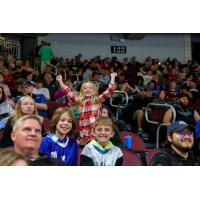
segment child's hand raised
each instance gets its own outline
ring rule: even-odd
[[[113,72],[109,75],[111,76],[111,80],[110,83],[113,84],[114,84],[115,80],[115,78],[117,75],[117,73],[115,72]]]
[[[59,83],[62,82],[62,75],[58,75],[56,78],[56,79]]]
[[[115,72],[113,72],[110,74],[111,78],[115,78],[117,75],[117,73]]]
[[[65,86],[62,80],[62,75],[58,75],[56,78],[56,79],[60,85],[61,87],[65,87]]]

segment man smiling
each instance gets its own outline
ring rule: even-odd
[[[199,162],[193,153],[191,149],[192,149],[194,142],[194,128],[186,123],[182,121],[178,121],[171,123],[167,130],[167,140],[164,149],[159,153],[154,156],[151,162],[151,165],[158,166],[188,166],[199,165]]]

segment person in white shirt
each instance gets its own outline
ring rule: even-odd
[[[43,87],[43,85],[42,80],[40,80],[39,78],[35,80],[35,87],[33,89],[33,94],[43,94],[47,100],[50,100],[50,94],[48,89]]]
[[[3,89],[4,88],[0,86],[0,121],[4,119],[5,118],[9,117],[14,111],[14,110],[7,101],[7,99]]]

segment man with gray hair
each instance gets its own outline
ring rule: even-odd
[[[40,118],[34,115],[25,115],[16,121],[13,127],[13,130],[11,134],[11,139],[13,140],[14,144],[14,149],[18,154],[22,155],[30,161],[30,165],[41,165],[46,166],[50,165],[59,166],[64,166],[64,162],[57,160],[53,158],[49,158],[45,156],[40,156],[38,152],[41,143],[42,137],[41,130],[42,132],[42,124]]]

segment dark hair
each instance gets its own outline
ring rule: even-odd
[[[2,98],[0,100],[0,104],[4,102],[6,100],[6,96],[4,90],[2,86],[0,86],[0,89],[2,89]]]
[[[65,163],[61,161],[54,158],[49,158],[45,156],[43,157],[42,157],[38,159],[33,161],[29,161],[29,166],[65,166]]]
[[[143,85],[144,81],[144,78],[141,76],[137,76],[136,81],[136,83],[140,83],[138,82],[141,81],[141,85]]]

